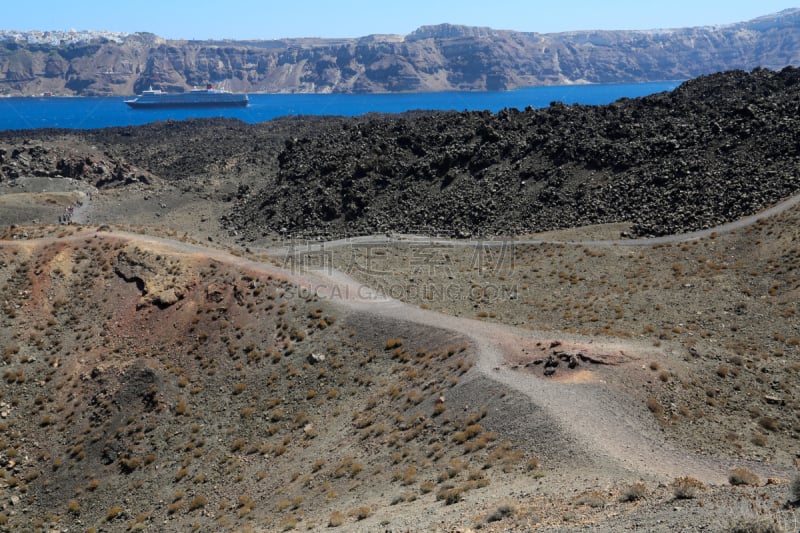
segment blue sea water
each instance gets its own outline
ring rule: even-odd
[[[250,123],[261,122],[284,116],[299,115],[327,115],[356,116],[372,112],[385,113],[398,113],[411,110],[487,110],[495,112],[505,108],[547,107],[551,102],[576,103],[590,105],[607,104],[624,97],[637,97],[674,89],[680,81],[627,84],[548,86],[500,92],[457,92],[378,94],[250,94],[250,105],[245,108],[185,109],[132,109],[124,103],[122,97],[65,98],[60,97],[42,98],[32,97],[0,98],[0,130],[19,130],[41,128],[91,129],[113,126],[139,125],[158,121],[213,117],[231,117]]]

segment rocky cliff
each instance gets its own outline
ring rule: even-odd
[[[607,83],[686,79],[717,71],[761,67],[777,69],[800,64],[800,9],[792,9],[750,21],[724,26],[644,31],[587,31],[550,34],[528,33],[451,25],[425,26],[406,36],[374,35],[356,39],[292,39],[265,41],[168,41],[151,34],[138,33],[118,42],[107,40],[61,46],[24,43],[10,40],[0,42],[0,95],[62,94],[67,95],[129,95],[152,85],[175,92],[210,82],[223,82],[230,90],[250,92],[297,92],[318,93],[468,90],[503,90],[543,84]]]

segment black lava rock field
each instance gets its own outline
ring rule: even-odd
[[[244,188],[224,222],[250,239],[273,233],[305,237],[328,237],[381,232],[426,232],[460,237],[516,234],[602,223],[631,222],[636,236],[653,236],[703,229],[759,211],[800,189],[800,70],[788,67],[780,72],[759,69],[752,72],[734,71],[693,79],[670,92],[598,106],[552,104],[549,108],[484,112],[438,112],[339,119],[330,125],[287,140],[278,157],[277,174],[251,189]]]
[[[290,117],[252,125],[229,119],[170,121],[141,126],[92,130],[36,130],[0,132],[0,183],[20,176],[71,177],[104,188],[172,183],[187,194],[215,200],[224,229],[247,242],[267,237],[327,238],[387,232],[418,233],[465,237],[511,235],[603,223],[628,222],[634,236],[657,236],[707,228],[755,213],[800,190],[800,70],[789,67],[782,70],[733,71],[692,79],[671,92],[599,106],[553,104],[547,108],[488,112],[413,112],[400,115],[368,115],[360,117]]]

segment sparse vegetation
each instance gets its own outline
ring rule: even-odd
[[[105,517],[106,521],[111,521],[118,517],[122,511],[122,508],[119,506],[112,506],[107,512]]]
[[[760,480],[758,476],[748,469],[739,467],[731,471],[728,478],[731,485],[749,485],[756,486],[760,484]]]
[[[776,431],[779,429],[780,425],[778,420],[774,418],[765,416],[759,418],[758,422],[760,426],[769,431]]]
[[[747,518],[741,518],[731,519],[727,525],[725,531],[729,533],[787,533],[774,518],[764,517],[753,518],[752,516]]]
[[[505,519],[514,515],[516,511],[516,507],[512,504],[508,503],[504,503],[499,505],[496,509],[489,514],[486,519],[486,522],[489,523],[500,521]]]
[[[590,386],[601,395],[606,386],[638,413],[651,411],[664,435],[674,446],[751,463],[792,448],[797,432],[798,339],[796,329],[800,224],[795,210],[738,232],[671,245],[633,247],[514,243],[514,264],[499,270],[492,247],[476,266],[473,248],[449,245],[427,249],[448,262],[442,271],[407,272],[415,247],[399,242],[369,250],[386,283],[415,289],[403,294],[412,303],[441,312],[481,318],[480,328],[441,333],[431,324],[391,320],[345,309],[260,268],[272,259],[242,248],[233,264],[219,224],[205,225],[219,250],[213,260],[129,237],[132,233],[157,234],[197,246],[207,238],[152,226],[114,227],[97,235],[94,227],[0,229],[0,332],[4,393],[0,390],[0,485],[23,502],[2,510],[0,529],[151,529],[166,521],[171,530],[314,530],[325,526],[347,528],[362,519],[375,526],[384,513],[414,513],[436,498],[440,505],[474,500],[487,503],[477,511],[467,504],[448,509],[442,516],[463,515],[481,529],[505,519],[505,529],[552,526],[550,518],[572,528],[590,523],[611,530],[635,508],[646,509],[672,491],[676,498],[699,498],[704,486],[685,477],[666,488],[608,483],[616,489],[587,490],[586,481],[566,488],[559,460],[542,471],[536,454],[551,453],[526,433],[525,392],[503,386],[504,378],[542,380],[546,357],[557,359],[552,390]],[[202,217],[221,196],[243,199],[250,179],[248,160],[262,158],[268,146],[240,154],[232,150],[207,164],[222,176],[209,181],[190,159],[171,163],[188,175],[169,182],[184,200],[206,193]],[[673,506],[703,513],[729,498],[764,498],[773,513],[781,512],[771,496],[786,487],[754,489],[713,486],[697,504]],[[498,369],[486,368],[480,337],[495,321],[547,332],[547,340],[505,328]],[[144,194],[172,202],[157,176],[112,188],[122,196]],[[504,502],[510,486],[534,485],[542,475],[552,500]],[[506,130],[496,132],[512,146],[535,142],[538,125],[518,140]],[[748,469],[730,472],[732,485],[761,484]],[[133,154],[133,144],[119,144],[96,142],[100,152]],[[407,141],[399,118],[397,140],[382,148],[386,160]],[[436,290],[445,283],[470,297],[454,303]],[[352,259],[352,250],[330,249],[334,267]],[[190,138],[197,127],[170,123],[174,136]],[[487,287],[515,287],[514,297],[488,295]],[[162,219],[176,222],[192,207],[187,203]],[[117,136],[127,143],[139,135],[134,127]],[[428,168],[431,149],[410,169]],[[602,421],[609,402],[599,397],[597,418]],[[576,229],[580,232],[618,232],[617,227]],[[565,424],[564,453],[575,453]],[[377,124],[364,118],[359,136]],[[641,452],[655,462],[662,450]],[[259,144],[284,143],[257,135]],[[240,180],[231,188],[223,170]],[[547,117],[566,121],[565,109]],[[230,124],[229,136],[243,126]],[[606,177],[595,173],[597,187]]]
[[[369,506],[363,506],[352,509],[348,514],[353,517],[357,520],[363,520],[371,515],[372,511]]]
[[[651,396],[646,401],[646,405],[649,410],[657,417],[663,417],[664,413],[664,409],[662,405],[658,399]]]
[[[675,479],[672,483],[673,495],[678,499],[695,499],[699,493],[703,488],[703,483],[696,479],[691,477],[681,477]]]
[[[623,490],[620,495],[620,502],[626,502],[637,501],[642,499],[646,497],[647,491],[646,487],[642,482],[638,482],[627,486]]]
[[[595,490],[586,492],[577,498],[576,503],[580,505],[586,505],[593,508],[597,508],[604,507],[607,502],[606,498],[603,494]]]
[[[209,503],[206,497],[202,495],[196,495],[189,504],[188,509],[190,511],[192,511],[203,508]]]
[[[78,501],[73,499],[74,500],[70,500],[67,504],[67,511],[71,513],[76,515],[80,514],[81,507]]]
[[[385,348],[387,350],[392,350],[401,347],[403,344],[403,340],[399,338],[391,338],[386,341]]]
[[[344,524],[346,517],[344,514],[338,511],[334,511],[330,516],[328,522],[328,527],[338,527]]]

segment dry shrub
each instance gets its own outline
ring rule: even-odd
[[[644,484],[640,482],[638,482],[630,485],[623,490],[620,496],[620,502],[626,502],[637,501],[645,498],[646,494],[646,488]]]
[[[192,510],[200,509],[206,506],[208,502],[206,497],[202,495],[196,495],[192,500],[189,505],[189,511],[194,511]]]
[[[760,485],[760,480],[758,476],[748,469],[739,467],[730,472],[728,479],[731,485],[747,485],[756,486]]]
[[[282,531],[289,531],[296,528],[298,521],[295,517],[289,516],[283,519],[282,519],[279,525]]]
[[[338,511],[335,511],[330,515],[328,523],[328,527],[339,527],[345,522],[346,518],[344,514]]]
[[[122,511],[122,508],[119,506],[114,506],[109,509],[109,510],[106,515],[106,521],[110,521],[117,517]]]
[[[437,492],[436,499],[440,501],[444,501],[446,505],[451,505],[460,502],[462,498],[463,491],[464,491],[463,487],[457,486],[459,487],[446,487]]]
[[[682,477],[674,479],[671,485],[674,496],[679,499],[694,499],[703,487],[703,483],[695,478],[689,477]]]
[[[598,491],[589,491],[579,496],[576,502],[580,505],[588,505],[589,507],[596,508],[604,507],[607,503],[604,495]]]
[[[487,516],[486,521],[488,523],[500,521],[515,514],[516,510],[515,506],[510,503],[503,503],[498,506],[494,511]]]
[[[424,398],[424,394],[418,389],[413,389],[407,393],[406,398],[407,402],[416,405],[422,402]]]
[[[391,350],[399,347],[403,345],[403,340],[400,338],[391,338],[386,341],[385,348],[387,350]]]
[[[435,487],[435,483],[432,481],[426,481],[420,484],[420,492],[424,494],[426,494],[432,492]]]
[[[76,515],[80,514],[80,505],[78,501],[73,499],[68,502],[67,506],[67,510],[71,513]]]
[[[371,512],[371,508],[367,506],[363,506],[351,510],[348,514],[355,517],[358,520],[363,520],[370,516]]]
[[[540,459],[537,457],[531,457],[526,463],[526,469],[529,471],[535,470],[539,468],[540,464]]]
[[[657,417],[663,417],[664,413],[664,409],[662,405],[656,397],[650,396],[646,401],[646,405],[649,410]]]
[[[182,468],[178,471],[177,471],[174,478],[176,482],[179,481],[185,477],[188,473],[188,469],[186,468]]]
[[[725,529],[728,533],[784,533],[785,530],[771,518],[740,518],[731,520],[727,525]]]
[[[402,477],[402,481],[404,485],[409,485],[415,483],[417,478],[417,473],[416,469],[414,465],[409,465],[404,471]]]
[[[764,417],[759,418],[758,422],[760,426],[769,431],[775,431],[779,429],[780,425],[779,421],[773,418],[766,416],[762,416]]]

